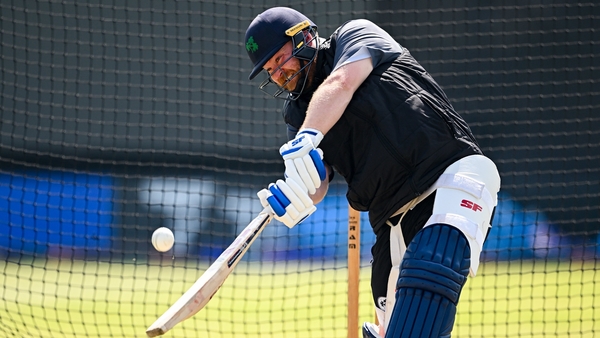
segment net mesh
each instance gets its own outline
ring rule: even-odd
[[[274,1],[4,1],[0,1],[1,23],[0,230],[0,337],[137,337],[187,289],[262,209],[255,193],[284,172],[277,148],[287,140],[280,115],[281,101],[268,98],[247,77],[251,68],[242,42],[246,27],[258,13],[278,3]],[[492,230],[485,245],[478,277],[469,280],[460,300],[454,335],[461,337],[592,337],[600,335],[600,285],[597,272],[600,253],[600,213],[598,208],[600,175],[599,63],[598,22],[600,7],[596,2],[554,1],[503,1],[501,5],[459,1],[294,1],[286,4],[307,14],[319,27],[320,36],[327,36],[348,19],[366,18],[378,23],[413,54],[443,87],[458,112],[468,121],[486,154],[497,163],[503,182]],[[270,224],[206,308],[168,333],[174,337],[345,337],[347,333],[347,207],[344,185],[338,176],[315,215],[291,230],[276,221]],[[361,246],[360,321],[375,321],[369,286],[370,247],[374,241],[366,216],[362,215]],[[159,254],[149,242],[153,231],[162,225],[173,230],[177,242],[171,251]]]

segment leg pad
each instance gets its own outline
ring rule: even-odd
[[[471,254],[468,242],[460,230],[445,224],[434,224],[422,229],[411,242],[408,247],[400,268],[400,276],[397,283],[396,302],[385,337],[404,338],[420,338],[429,337],[433,338],[450,337],[455,318],[456,308],[462,288],[466,282],[469,271]]]

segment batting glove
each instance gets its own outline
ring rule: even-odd
[[[314,212],[316,208],[309,196],[299,184],[288,178],[287,181],[279,180],[275,183],[271,183],[267,189],[263,189],[257,193],[263,207],[270,208],[274,214],[274,218],[291,228],[301,222]]]
[[[299,131],[295,138],[283,145],[280,149],[280,153],[283,158],[285,166],[285,176],[291,178],[296,182],[304,185],[306,191],[310,194],[314,194],[326,177],[326,170],[321,149],[316,148],[323,138],[323,135],[319,130],[306,128]]]

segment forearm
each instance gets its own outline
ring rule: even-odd
[[[354,92],[344,87],[344,85],[335,79],[328,78],[319,88],[314,94],[308,107],[305,120],[301,128],[310,128],[318,130],[325,135],[341,117],[351,99]]]
[[[325,135],[337,122],[343,114],[357,89],[373,69],[371,59],[367,58],[342,66],[330,75],[319,87],[314,93],[306,113],[306,117],[302,128],[312,128],[318,130]]]
[[[313,95],[306,113],[306,117],[301,129],[315,129],[320,132],[322,137],[336,124],[343,114],[357,89],[373,69],[371,59],[369,58],[350,63],[339,68],[328,77],[319,87]],[[319,203],[327,193],[329,183],[328,179],[332,169],[329,165],[326,165],[327,174],[325,179],[321,181],[321,185],[316,189],[316,184],[311,188],[311,182],[305,182],[305,186],[309,188],[309,192],[313,192],[310,196],[315,204]],[[318,143],[312,145],[318,147]]]

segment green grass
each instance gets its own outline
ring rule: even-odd
[[[484,264],[479,276],[468,281],[466,291],[462,295],[459,307],[458,324],[455,328],[456,337],[598,337],[600,333],[600,323],[595,323],[600,317],[600,279],[599,266],[594,262],[568,262],[564,263],[537,261],[518,262],[496,264],[490,263]]]
[[[29,264],[0,262],[0,337],[145,337],[145,329],[180,296],[197,278],[207,266],[176,266],[175,261],[160,265],[78,262],[51,260],[37,260]],[[292,262],[274,265],[242,262],[207,307],[169,332],[167,337],[346,337],[346,269],[329,267],[323,270],[321,265]],[[600,324],[595,324],[595,318],[600,318],[600,278],[593,263],[512,262],[483,264],[477,277],[469,280],[461,298],[453,337],[592,337],[600,335]],[[374,314],[370,299],[368,266],[361,274],[360,321],[374,321]]]

